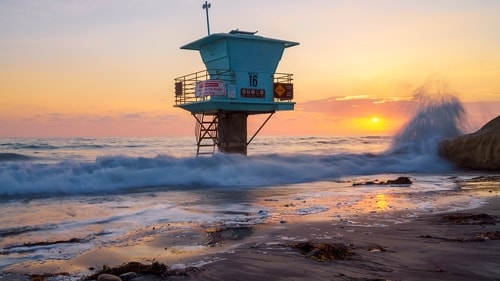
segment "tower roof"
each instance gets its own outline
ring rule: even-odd
[[[236,39],[243,40],[262,41],[279,43],[283,44],[285,48],[286,48],[298,45],[300,43],[291,41],[277,39],[264,37],[263,36],[255,35],[256,32],[249,32],[234,30],[229,33],[218,33],[207,36],[187,44],[180,47],[181,49],[192,50],[200,50],[204,46],[215,42],[222,39]]]

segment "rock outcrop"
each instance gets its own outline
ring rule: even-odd
[[[500,115],[495,118],[484,125],[481,129],[474,133],[461,136],[453,139],[443,140],[440,144],[439,152],[441,156],[461,167],[466,168],[482,170],[487,170],[500,171]]]

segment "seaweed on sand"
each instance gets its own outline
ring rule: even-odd
[[[117,276],[130,272],[134,272],[138,274],[145,275],[153,275],[161,277],[174,276],[187,276],[189,271],[193,271],[194,268],[189,267],[184,269],[171,269],[166,265],[157,261],[153,261],[150,265],[137,262],[129,262],[116,267],[110,267],[105,264],[101,270],[95,273],[82,279],[83,280],[96,280],[100,274],[111,274]]]
[[[343,244],[339,244],[333,243],[334,244],[322,243],[318,243],[302,242],[300,243],[289,245],[293,248],[298,250],[305,256],[312,259],[319,261],[344,260],[347,260],[354,255],[349,246]]]
[[[459,213],[454,213],[450,214],[447,214],[441,217],[441,222],[446,224],[467,225],[495,225],[497,220],[494,216],[482,213],[481,214]]]
[[[220,244],[227,240],[239,240],[244,238],[248,236],[252,233],[252,228],[247,226],[241,226],[239,227],[226,227],[220,228],[210,229],[206,231],[207,239],[206,245],[211,246],[219,245]]]

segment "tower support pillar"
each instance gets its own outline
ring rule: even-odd
[[[237,153],[247,155],[247,121],[248,113],[242,112],[224,112],[219,114],[219,124],[218,129],[219,147],[219,151],[225,153]]]

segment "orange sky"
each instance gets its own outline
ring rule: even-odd
[[[490,0],[468,1],[453,0],[431,1],[401,1],[397,0],[365,1],[315,1],[311,3],[297,0],[247,1],[213,0],[210,15],[212,32],[226,32],[232,29],[259,31],[260,35],[301,42],[299,46],[286,50],[278,71],[294,73],[296,110],[292,112],[278,112],[261,133],[279,135],[336,135],[393,134],[409,117],[409,111],[404,109],[414,90],[433,76],[448,83],[450,92],[456,93],[464,102],[470,116],[471,130],[500,113],[500,2]],[[0,1],[0,25],[6,28],[0,28],[0,137],[119,136],[181,136],[194,134],[194,121],[188,112],[173,107],[173,78],[204,69],[197,52],[180,50],[180,46],[206,35],[204,11],[200,8],[203,1],[192,0],[184,1],[41,1]],[[250,119],[250,130],[257,122],[258,117]]]

